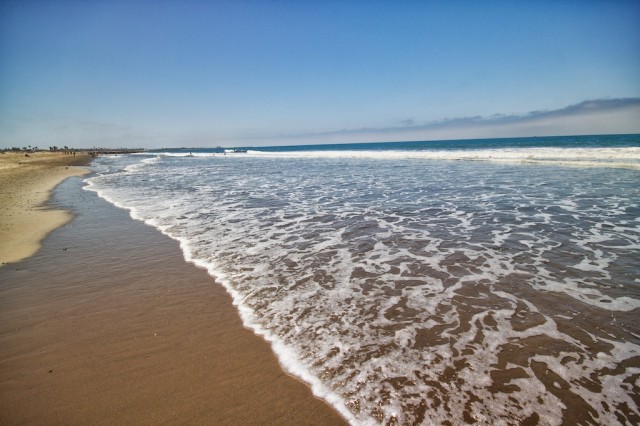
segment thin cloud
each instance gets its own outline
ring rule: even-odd
[[[425,124],[408,126],[373,129],[364,129],[354,130],[351,132],[368,131],[375,130],[373,131],[388,132],[402,130],[409,128],[416,130],[422,129],[426,130],[433,129],[438,129],[446,127],[460,127],[486,125],[487,126],[511,125],[517,123],[532,123],[540,120],[608,113],[614,112],[630,108],[640,108],[640,98],[620,98],[618,99],[604,99],[588,100],[556,110],[532,111],[524,115],[509,115],[497,114],[487,117],[477,116],[452,118],[430,122]]]
[[[460,139],[471,138],[534,136],[581,134],[630,133],[640,133],[640,98],[617,98],[588,100],[555,110],[532,111],[522,115],[495,114],[488,116],[474,116],[450,118],[416,125],[413,120],[402,120],[399,126],[380,128],[374,127],[292,135],[281,135],[280,138],[304,140],[308,143],[323,142],[345,142],[407,140]]]

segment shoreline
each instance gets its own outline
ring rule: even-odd
[[[268,343],[244,327],[228,293],[203,270],[185,261],[177,243],[153,228],[129,217],[127,212],[110,204],[91,191],[83,191],[81,179],[65,179],[55,188],[43,211],[64,211],[73,221],[50,232],[36,255],[0,268],[0,394],[0,418],[4,424],[35,423],[93,424],[122,423],[148,424],[167,423],[264,424],[346,424],[332,407],[314,396],[305,384],[284,372]]]
[[[63,153],[37,152],[26,155],[22,153],[5,153],[0,156],[0,242],[0,267],[5,264],[14,263],[34,255],[40,249],[43,239],[55,229],[68,223],[72,218],[68,211],[49,208],[45,205],[55,187],[61,182],[71,176],[80,176],[90,172],[84,166],[91,164],[91,157],[86,153],[71,155]]]

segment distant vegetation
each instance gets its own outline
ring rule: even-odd
[[[96,154],[112,154],[135,153],[145,151],[141,148],[99,148],[81,149],[65,146],[61,147],[53,146],[48,147],[48,150],[39,148],[40,147],[28,145],[24,147],[15,147],[4,149],[0,149],[0,153],[11,152],[22,152],[26,153],[45,152],[62,152],[67,154],[77,152],[86,152]]]
[[[2,149],[3,152],[7,151],[14,152],[25,152],[29,153],[38,152],[46,152],[47,150],[41,149],[37,146],[29,145],[21,148],[19,147],[13,147],[9,149]],[[61,147],[53,146],[48,147],[48,151],[53,152],[67,152],[80,151],[79,149],[71,148],[67,146]]]

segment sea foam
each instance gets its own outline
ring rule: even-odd
[[[532,156],[530,148],[507,161],[451,162],[452,158],[401,156],[394,153],[238,153],[195,158],[149,155],[135,159],[103,158],[95,166],[104,170],[88,180],[88,188],[178,241],[187,260],[209,271],[232,296],[245,325],[269,341],[284,369],[310,384],[314,394],[330,402],[351,424],[404,423],[440,423],[459,413],[468,420],[496,424],[512,424],[535,418],[546,424],[560,424],[567,412],[609,425],[638,418],[638,407],[631,404],[640,368],[635,361],[640,351],[640,333],[634,319],[640,302],[637,273],[640,238],[638,174],[633,170],[586,169],[538,163],[522,165],[516,158]],[[577,150],[571,160],[597,155]],[[536,157],[548,162],[549,150]]]

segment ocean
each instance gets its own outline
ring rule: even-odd
[[[221,149],[165,150],[132,155],[98,157],[84,187],[180,242],[186,260],[206,269],[231,295],[245,325],[270,343],[284,370],[304,381],[352,424],[489,424],[493,425],[640,424],[640,135],[593,136],[246,148],[246,152],[225,152]]]

